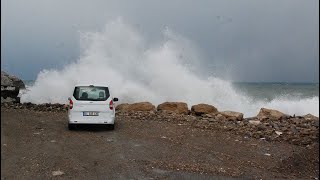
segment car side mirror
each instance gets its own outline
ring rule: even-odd
[[[114,102],[118,101],[118,98],[114,97],[116,98],[113,98],[113,101],[116,101]]]

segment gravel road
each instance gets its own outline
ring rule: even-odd
[[[268,142],[264,140],[247,138],[224,131],[207,130],[195,127],[191,124],[180,124],[174,121],[170,122],[145,119],[138,120],[121,114],[117,116],[115,130],[109,130],[104,127],[81,127],[74,131],[68,131],[67,126],[67,114],[63,112],[38,112],[29,110],[7,109],[1,108],[1,179],[314,179],[319,178],[319,145],[307,148],[283,142]]]

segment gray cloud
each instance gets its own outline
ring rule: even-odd
[[[80,54],[79,43],[79,31],[99,31],[107,21],[121,16],[128,22],[136,26],[146,39],[153,41],[161,38],[161,31],[167,26],[175,32],[188,38],[199,48],[205,57],[199,61],[205,74],[214,74],[239,81],[319,81],[319,2],[315,0],[304,1],[298,0],[274,0],[256,1],[252,0],[230,1],[193,1],[189,0],[157,1],[144,0],[132,1],[104,1],[100,0],[90,1],[54,1],[28,0],[30,1],[8,0],[1,2],[2,8],[1,25],[2,47],[2,68],[18,75],[25,79],[34,79],[39,71],[44,68],[61,68],[64,64],[76,60]]]

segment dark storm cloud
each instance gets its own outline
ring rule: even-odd
[[[247,0],[235,1],[192,1],[188,0],[164,1],[152,1],[148,0],[132,1],[73,1],[69,0],[63,1],[50,1],[32,0],[28,1],[9,0],[1,1],[2,13],[2,58],[2,68],[21,76],[26,79],[34,79],[37,73],[44,68],[61,68],[64,64],[76,60],[79,55],[79,31],[99,31],[107,21],[122,15],[124,20],[135,26],[148,40],[152,41],[161,38],[161,31],[167,26],[175,32],[188,38],[201,50],[205,58],[199,61],[203,68],[203,74],[214,74],[237,81],[319,81],[319,25],[319,3],[315,0],[302,1],[298,0],[279,0],[251,1]]]

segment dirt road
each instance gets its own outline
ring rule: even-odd
[[[227,132],[221,131],[206,130],[194,127],[189,124],[180,124],[176,122],[165,122],[149,120],[134,120],[129,117],[118,115],[115,130],[107,130],[95,127],[84,127],[71,132],[67,128],[67,114],[62,112],[38,112],[27,110],[1,109],[1,179],[235,179],[281,179],[285,178],[294,179],[312,179],[319,178],[319,146],[308,148],[286,143],[272,142],[256,139],[250,139]]]

